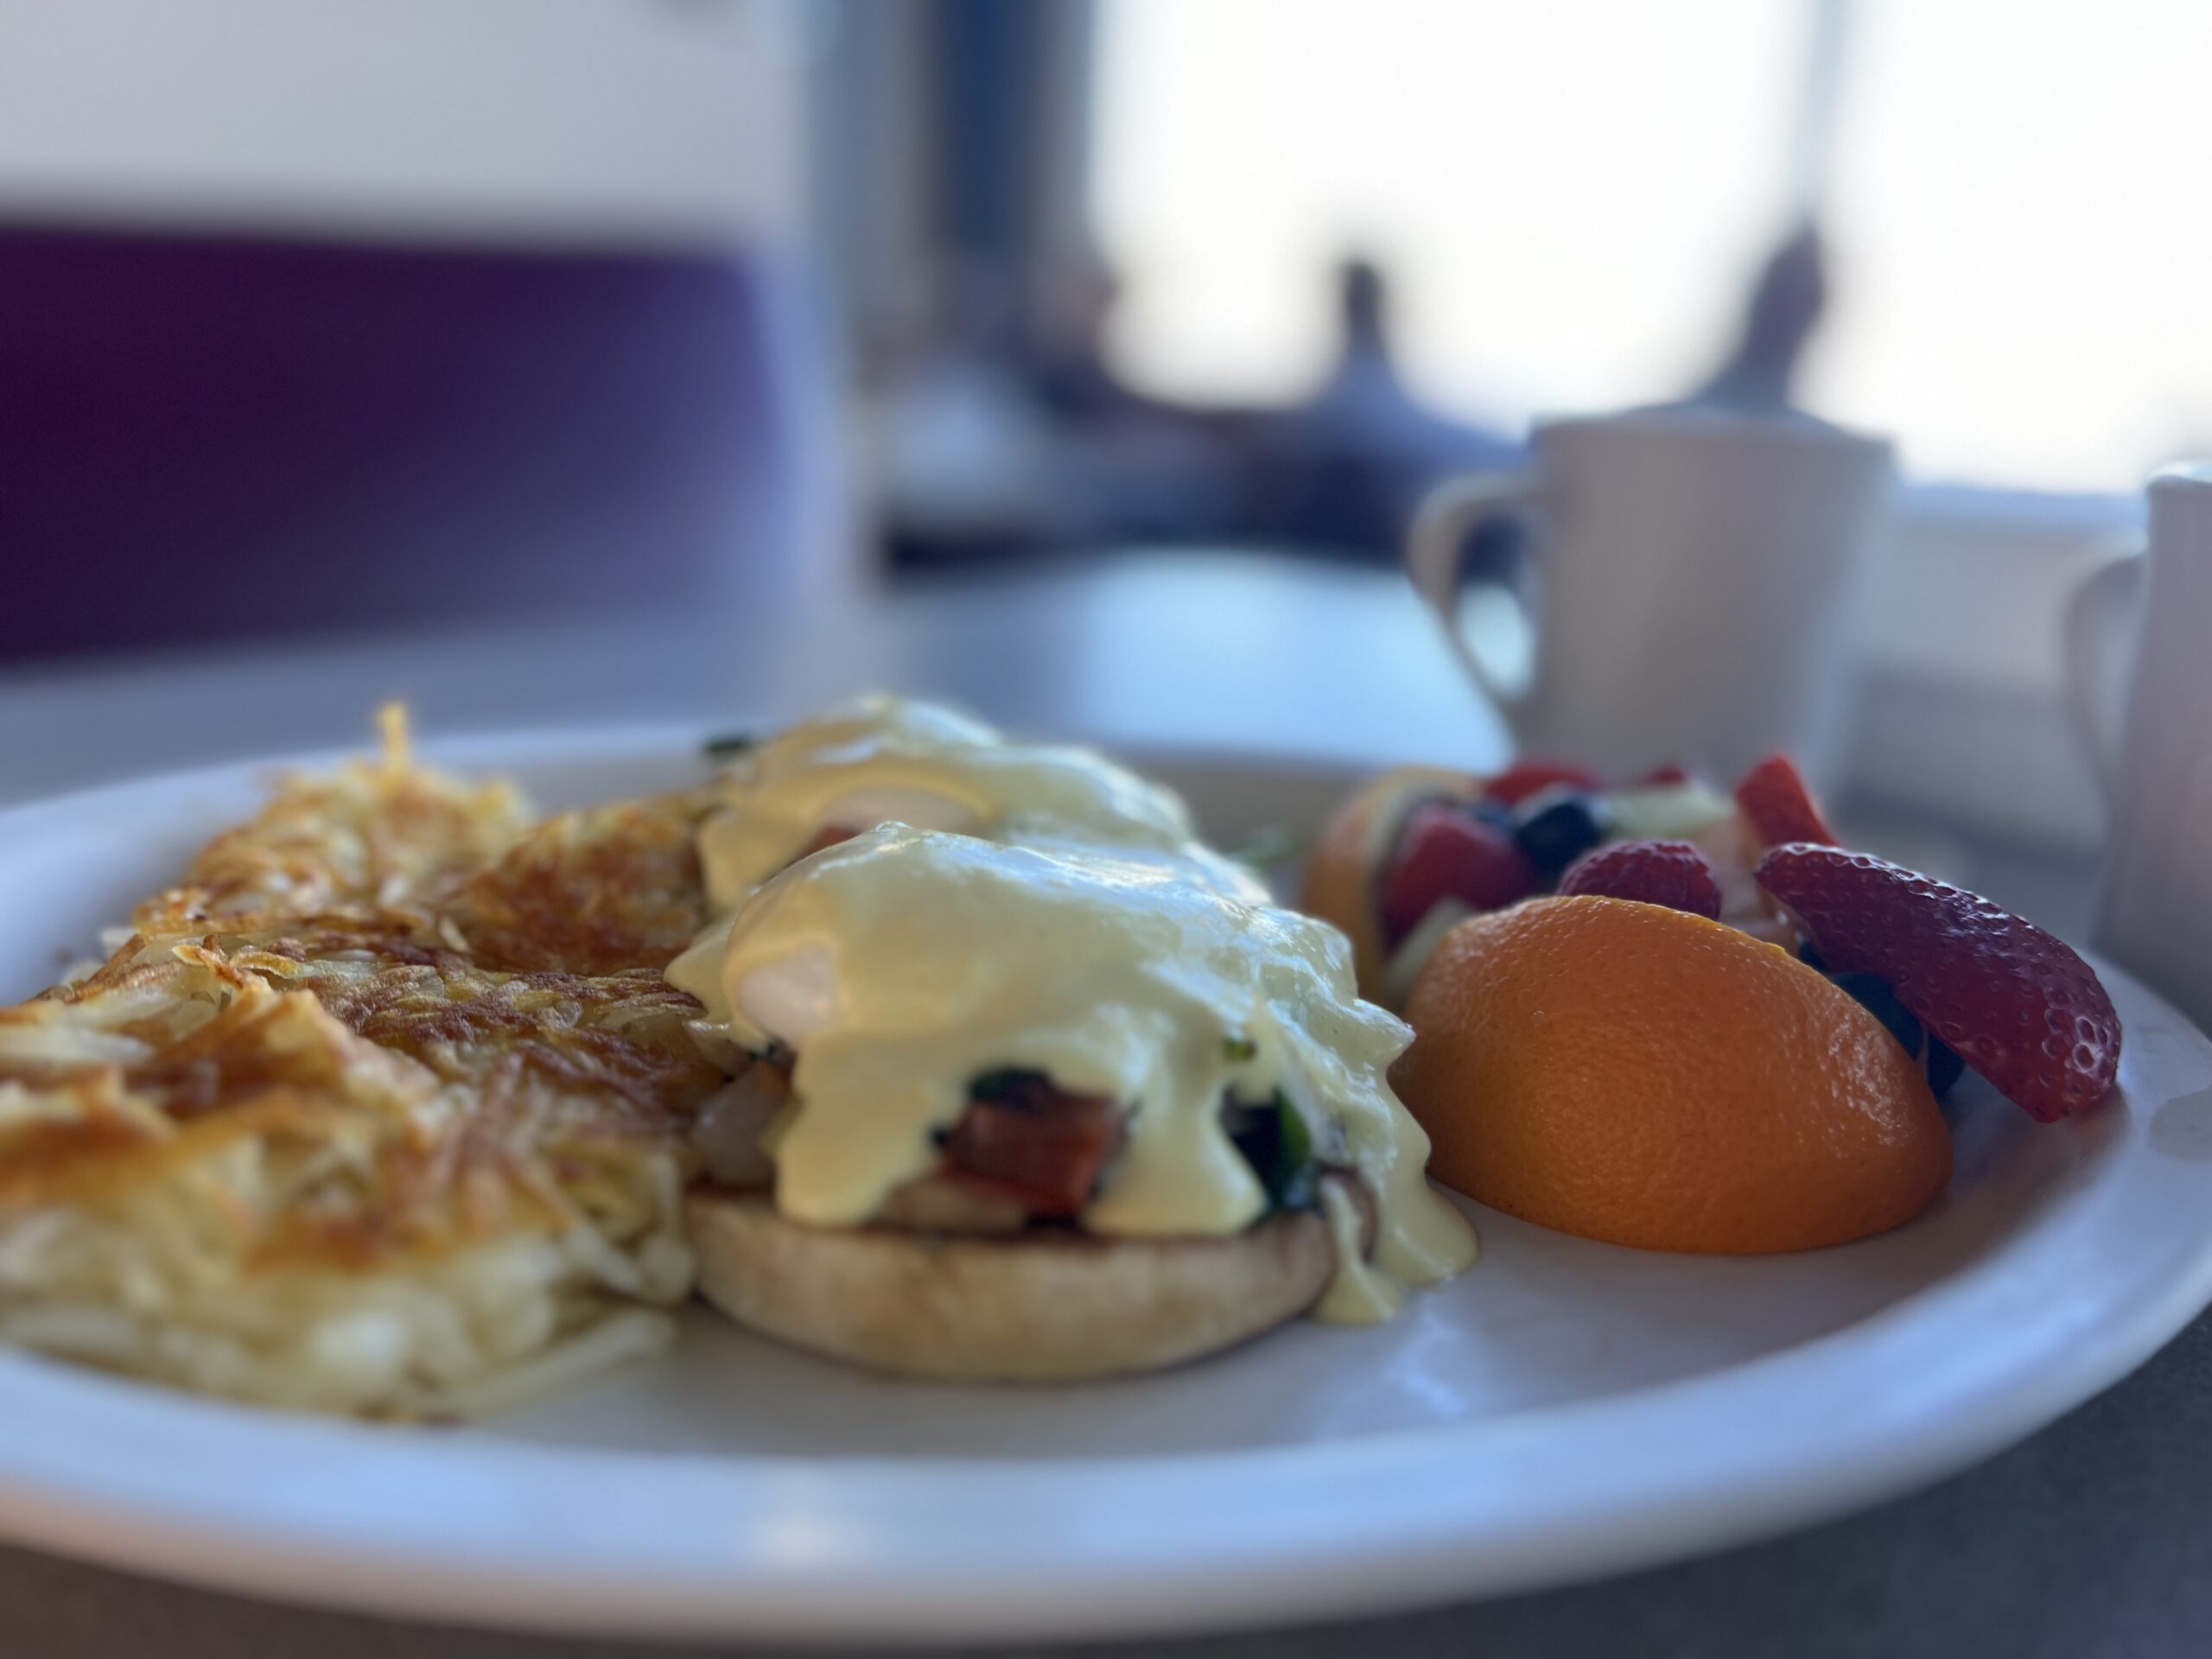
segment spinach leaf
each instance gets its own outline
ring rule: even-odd
[[[1314,1205],[1319,1169],[1314,1155],[1312,1135],[1305,1119],[1279,1091],[1267,1102],[1255,1105],[1230,1100],[1224,1107],[1224,1121],[1232,1141],[1260,1180],[1275,1210],[1303,1210]]]

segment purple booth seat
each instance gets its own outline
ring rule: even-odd
[[[761,583],[785,587],[801,520],[797,378],[803,372],[787,270],[742,253],[522,252],[416,249],[15,226],[0,235],[0,658],[258,633],[584,613],[656,604],[712,605]]]

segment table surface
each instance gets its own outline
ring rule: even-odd
[[[1463,686],[1403,588],[1370,573],[1186,557],[940,583],[766,627],[724,614],[612,617],[593,626],[258,646],[0,672],[0,802],[222,759],[333,747],[364,738],[369,709],[387,696],[408,697],[427,734],[558,724],[776,720],[868,686],[956,698],[1016,728],[1121,741],[1484,766],[1506,753],[1504,730]],[[2171,1654],[2212,1645],[2212,1322],[2201,1319],[2134,1376],[2017,1448],[1930,1491],[1831,1525],[1702,1560],[1599,1584],[1357,1624],[1084,1651],[1204,1656],[1526,1656],[1592,1653]],[[413,1656],[417,1659],[518,1659],[625,1649],[307,1611],[141,1580],[22,1549],[0,1548],[0,1651],[61,1659]],[[2072,931],[2087,909],[2087,872],[2020,849],[1966,843],[1912,822],[1870,817],[1884,836],[1924,848],[2001,899]]]

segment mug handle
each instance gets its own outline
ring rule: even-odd
[[[1414,588],[1436,617],[1454,654],[1471,679],[1503,711],[1512,712],[1528,699],[1529,687],[1511,687],[1481,658],[1460,626],[1459,602],[1464,554],[1470,536],[1483,524],[1512,514],[1530,524],[1532,534],[1541,534],[1535,509],[1540,499],[1539,485],[1530,474],[1510,474],[1471,476],[1440,485],[1425,498],[1415,517],[1406,548],[1406,563]]]
[[[2073,722],[2107,803],[2116,791],[2123,710],[2111,692],[2111,649],[2138,597],[2148,569],[2142,538],[2133,534],[2111,539],[2096,551],[2092,565],[2072,594],[2064,617],[2065,664],[2069,706]]]

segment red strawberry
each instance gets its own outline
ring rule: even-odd
[[[1605,787],[1604,780],[1589,769],[1566,763],[1539,760],[1522,760],[1488,781],[1483,791],[1487,798],[1510,806],[1516,805],[1540,791],[1555,785],[1567,785],[1581,791],[1598,791]]]
[[[1770,847],[1797,842],[1836,846],[1838,839],[1822,818],[1801,774],[1786,754],[1777,753],[1756,765],[1736,786],[1735,799],[1762,843]]]
[[[1597,848],[1581,856],[1564,873],[1557,890],[1561,895],[1588,894],[1643,901],[1717,919],[1722,908],[1722,896],[1711,864],[1699,849],[1687,841],[1643,841],[1621,842]]]
[[[2064,943],[1986,899],[1877,858],[1831,848],[1797,843],[1768,851],[1754,872],[1761,887],[1796,913],[1830,972],[1870,972],[1888,982],[1900,1003],[2007,1096],[2041,1122],[2091,1110],[2107,1096],[2116,1077],[2122,1033],[2114,1007],[2091,968]]]
[[[1691,775],[1687,768],[1678,764],[1668,764],[1653,769],[1637,779],[1633,787],[1649,788],[1681,785],[1691,782]]]
[[[1416,809],[1408,819],[1382,886],[1382,912],[1386,932],[1394,941],[1409,933],[1435,904],[1446,898],[1457,899],[1478,910],[1501,909],[1541,887],[1542,876],[1505,830],[1481,819],[1462,806],[1434,802]]]

